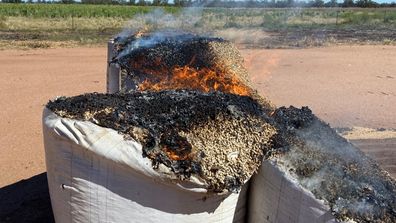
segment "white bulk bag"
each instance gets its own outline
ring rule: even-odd
[[[200,222],[243,222],[245,214],[245,197],[247,185],[239,194],[209,194],[198,179],[193,178],[188,182],[171,179],[166,171],[160,172],[152,168],[150,159],[142,157],[142,145],[132,140],[127,140],[115,130],[101,127],[87,121],[80,121],[60,117],[46,108],[43,115],[43,127],[47,172],[50,196],[55,219],[57,223],[66,222]]]
[[[248,216],[249,222],[254,223],[325,223],[336,222],[329,207],[325,205],[323,201],[316,199],[312,193],[306,190],[293,181],[291,177],[286,176],[276,165],[270,161],[264,161],[257,174],[252,177],[249,198],[249,205]]]

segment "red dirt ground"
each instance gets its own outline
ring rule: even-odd
[[[315,114],[335,127],[359,126],[373,128],[396,128],[396,46],[341,46],[335,47],[283,50],[256,50],[242,51],[245,58],[254,84],[259,91],[278,106],[284,105],[309,106]]]

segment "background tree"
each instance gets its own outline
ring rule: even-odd
[[[322,0],[314,0],[312,4],[312,7],[324,7],[324,1]]]
[[[151,5],[155,6],[159,6],[161,4],[161,0],[153,0]]]
[[[354,4],[353,0],[344,0],[342,6],[343,7],[353,7],[354,5]]]
[[[144,0],[138,0],[137,5],[142,6],[146,5],[146,1]]]
[[[174,5],[179,7],[182,6],[182,1],[180,0],[174,0]]]
[[[337,0],[331,0],[328,2],[328,6],[331,7],[338,7],[338,5]]]
[[[71,4],[75,3],[74,0],[61,0],[61,3],[66,4]]]
[[[7,3],[22,3],[22,1],[20,0],[2,0],[2,2]]]
[[[378,6],[378,4],[370,0],[359,0],[356,2],[356,6],[359,7],[365,8],[376,7]]]

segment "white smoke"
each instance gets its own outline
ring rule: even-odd
[[[140,30],[146,30],[150,32],[150,36],[143,38],[139,38],[134,41],[130,41],[124,49],[119,53],[115,59],[121,58],[136,48],[141,48],[150,47],[163,41],[166,40],[166,37],[171,37],[179,34],[183,32],[190,32],[195,33],[200,32],[202,35],[203,31],[197,29],[196,25],[202,17],[203,7],[197,6],[184,8],[181,12],[175,14],[167,13],[161,8],[156,9],[146,14],[141,14],[136,16],[127,22],[127,24],[122,31],[115,36],[121,42]],[[184,38],[191,38],[187,36],[184,36]]]
[[[203,8],[199,7],[186,7],[181,12],[172,14],[166,12],[160,8],[154,10],[149,13],[145,14],[141,14],[136,16],[127,22],[127,24],[123,31],[116,36],[120,36],[124,33],[128,33],[132,30],[148,29],[151,30],[177,29],[186,30],[193,29],[197,22],[201,19],[202,15]]]
[[[177,35],[180,40],[187,40],[188,38],[192,38],[192,36],[180,36],[179,33],[161,31],[157,31],[149,34],[151,35],[146,37],[140,38],[135,39],[137,40],[131,41],[130,41],[122,51],[118,53],[118,54],[115,59],[119,59],[126,55],[130,52],[136,49],[140,48],[148,48],[153,46],[164,41],[169,37],[175,36]],[[118,36],[121,38],[126,38],[130,35],[125,34],[128,32],[125,32],[122,34],[126,36]]]

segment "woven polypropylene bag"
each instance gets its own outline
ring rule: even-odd
[[[89,122],[62,118],[45,108],[43,116],[43,128],[48,181],[52,206],[56,222],[200,222],[243,222],[245,215],[245,203],[246,187],[238,194],[232,193],[223,195],[208,193],[201,182],[197,179],[192,178],[188,181],[173,180],[166,171],[152,169],[151,160],[142,156],[142,145],[132,140],[127,140],[115,130],[101,127]]]

